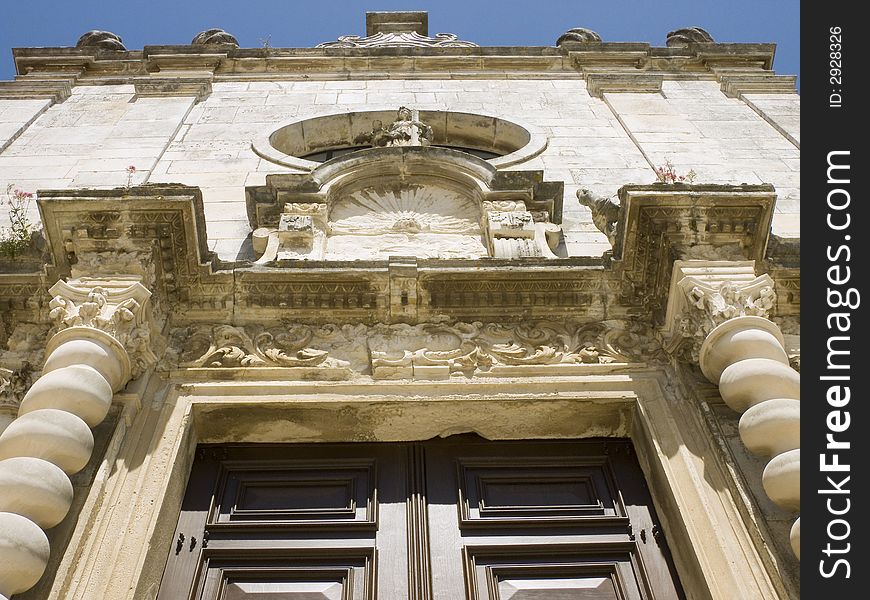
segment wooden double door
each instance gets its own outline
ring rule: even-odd
[[[474,436],[455,437],[416,443],[199,446],[157,600],[462,600],[630,600],[683,598],[641,471],[627,440],[490,442]]]

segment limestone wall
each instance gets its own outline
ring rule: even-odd
[[[545,179],[565,182],[564,228],[567,253],[572,256],[599,256],[611,246],[594,225],[589,212],[574,196],[581,186],[603,195],[613,195],[622,184],[655,182],[654,168],[670,161],[679,173],[695,170],[698,183],[772,183],[780,194],[773,223],[774,235],[799,237],[799,153],[798,96],[794,94],[749,94],[745,100],[727,97],[714,81],[665,81],[660,93],[605,93],[603,99],[590,97],[582,79],[458,79],[454,80],[413,80],[218,82],[205,100],[195,104],[193,96],[136,98],[132,85],[74,86],[71,97],[46,109],[47,100],[3,100],[0,109],[0,157],[0,188],[11,182],[23,190],[76,187],[116,187],[128,183],[127,166],[137,167],[130,183],[178,182],[202,187],[210,246],[224,259],[253,258],[248,239],[250,228],[245,214],[244,187],[263,184],[268,173],[289,171],[254,154],[250,141],[288,120],[342,112],[409,105],[419,109],[477,112],[532,124],[549,138],[548,147],[538,156],[510,169],[544,169]],[[30,209],[37,219],[35,202]]]

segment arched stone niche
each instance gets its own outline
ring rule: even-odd
[[[255,250],[261,253],[260,264],[284,260],[386,260],[393,256],[412,256],[420,258],[462,259],[538,257],[553,258],[560,234],[562,182],[544,182],[541,171],[498,171],[492,164],[468,153],[432,146],[372,148],[353,152],[320,164],[307,174],[277,174],[268,176],[266,186],[248,187],[246,192]]]
[[[257,137],[252,143],[252,149],[261,157],[274,163],[304,171],[313,171],[320,163],[302,157],[316,152],[365,145],[361,140],[372,131],[378,122],[386,124],[396,119],[396,107],[379,110],[341,113],[285,122]],[[547,147],[547,138],[542,131],[531,125],[484,114],[431,110],[420,110],[419,117],[433,129],[432,145],[460,147],[490,152],[501,155],[486,161],[493,166],[499,168],[521,163],[541,153]]]

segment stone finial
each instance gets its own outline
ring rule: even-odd
[[[666,39],[666,45],[669,47],[683,47],[687,46],[691,43],[713,43],[714,39],[707,31],[699,27],[690,27],[688,28],[683,28],[668,32]]]
[[[98,30],[91,30],[82,35],[76,43],[76,48],[96,48],[104,50],[127,51],[122,42],[121,38],[117,35],[111,32]]]
[[[556,47],[560,46],[565,42],[593,43],[598,42],[602,42],[602,39],[598,33],[592,30],[585,28],[579,27],[569,29],[558,38],[556,42]]]
[[[202,45],[214,45],[219,44],[240,47],[237,39],[231,34],[219,28],[213,28],[201,32],[196,35],[191,42],[191,45],[197,46]]]

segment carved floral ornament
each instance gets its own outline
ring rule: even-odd
[[[378,380],[461,373],[468,376],[500,367],[623,363],[654,359],[659,351],[658,345],[643,325],[621,321],[581,324],[566,321],[536,320],[518,324],[480,323],[431,324],[321,325],[288,324],[270,327],[251,325],[240,327],[225,325],[193,325],[172,330],[169,354],[170,362],[184,368],[293,367],[310,367],[343,370],[348,378],[354,373],[371,375]]]
[[[133,378],[157,362],[157,357],[154,352],[158,340],[151,335],[151,324],[146,314],[146,304],[152,293],[136,282],[105,282],[104,286],[96,285],[79,286],[60,281],[49,290],[54,295],[49,304],[49,316],[54,325],[51,334],[73,327],[92,328],[108,334],[125,349],[130,359]]]
[[[754,276],[754,261],[675,261],[672,288],[667,309],[665,335],[668,339],[665,345],[667,351],[681,353],[692,362],[697,363],[702,343],[717,326],[733,318],[744,316],[755,316],[767,319],[772,316],[776,305],[776,294],[772,278],[768,275]]]

